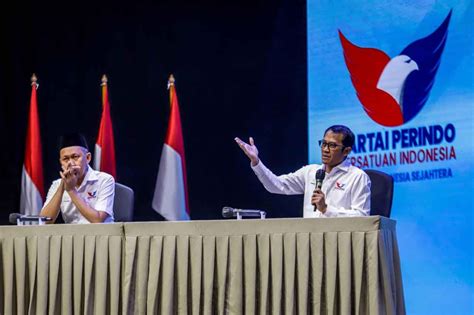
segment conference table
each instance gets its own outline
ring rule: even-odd
[[[378,216],[351,218],[285,219],[255,219],[175,222],[139,222],[106,224],[26,226],[0,226],[0,314],[9,314],[364,314],[405,314],[405,308],[395,220]]]

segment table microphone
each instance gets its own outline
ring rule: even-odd
[[[263,210],[247,209],[240,209],[229,207],[223,207],[222,212],[222,216],[225,218],[229,218],[241,216],[242,217],[265,217],[266,213],[267,212]]]
[[[320,190],[322,188],[322,184],[325,177],[325,170],[323,169],[318,169],[315,175],[316,184],[315,186],[315,190],[318,189]],[[318,210],[317,209],[316,205],[315,207],[314,205],[314,211]]]
[[[53,220],[49,217],[37,215],[31,215],[16,213],[11,213],[9,216],[9,222],[16,225],[18,221],[18,219],[23,222],[37,222],[41,219],[43,221],[49,221]]]

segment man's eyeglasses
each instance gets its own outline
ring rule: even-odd
[[[320,147],[324,149],[326,147],[327,147],[331,150],[335,150],[338,147],[344,147],[344,145],[342,145],[332,142],[327,142],[323,140],[319,140],[318,142]]]

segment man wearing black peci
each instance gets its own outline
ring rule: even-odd
[[[93,170],[89,165],[91,157],[85,138],[79,134],[70,134],[60,138],[59,153],[60,157],[59,161],[61,165],[60,178],[54,181],[48,192],[46,201],[40,215],[44,216],[51,217],[54,223],[61,210],[63,218],[66,223],[91,223],[114,222],[113,207],[115,188],[115,182],[113,177],[106,173]]]
[[[305,166],[294,172],[284,175],[277,176],[266,167],[260,159],[253,138],[249,137],[249,144],[235,137],[235,140],[244,153],[249,157],[252,169],[267,190],[272,193],[292,195],[297,194],[304,194],[303,217],[335,217],[366,216],[370,214],[370,180],[367,174],[358,168],[351,165],[347,157],[351,151],[354,144],[354,135],[348,127],[340,125],[335,125],[328,128],[324,134],[324,139],[319,142],[321,150],[322,165],[314,164]],[[317,188],[315,176],[318,170],[324,170],[325,174],[321,189]]]

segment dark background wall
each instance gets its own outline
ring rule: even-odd
[[[306,5],[304,1],[282,1],[194,2],[177,1],[135,2],[116,1],[112,4],[97,2],[92,5],[29,3],[17,3],[10,11],[2,10],[0,21],[1,48],[0,53],[0,192],[0,224],[7,224],[9,213],[18,211],[28,109],[30,93],[30,78],[33,71],[38,77],[38,99],[43,148],[45,190],[58,175],[59,167],[56,147],[58,135],[71,131],[84,132],[92,149],[97,136],[101,111],[100,77],[107,73],[117,155],[117,180],[133,188],[136,194],[135,219],[143,221],[163,219],[150,207],[169,113],[169,101],[166,86],[169,74],[174,73],[182,117],[188,175],[188,186],[192,219],[218,219],[223,206],[266,209],[271,217],[286,217],[301,216],[302,196],[275,196],[266,192],[250,169],[248,160],[235,144],[232,138],[253,136],[260,151],[261,158],[276,173],[291,172],[307,163],[306,38]]]

